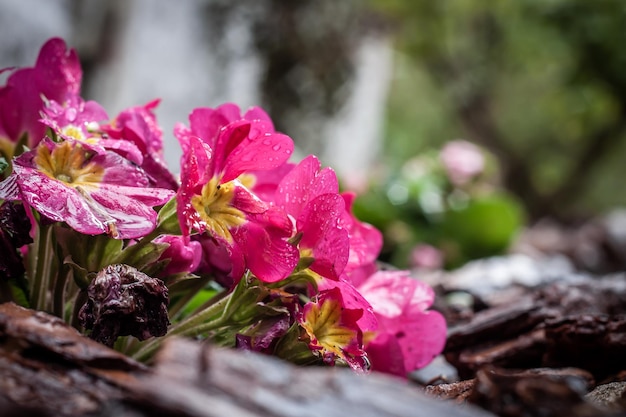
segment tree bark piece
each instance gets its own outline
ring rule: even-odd
[[[156,357],[154,367],[149,368],[85,337],[53,316],[7,303],[0,306],[0,415],[68,416],[95,415],[99,417],[127,416],[228,417],[338,416],[355,415],[362,417],[396,416],[461,417],[488,417],[492,414],[469,405],[461,406],[428,397],[416,386],[404,381],[378,374],[358,375],[346,368],[298,367],[268,356],[250,352],[225,349],[190,340],[173,338],[166,341]]]

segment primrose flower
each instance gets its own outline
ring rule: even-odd
[[[367,335],[366,339],[370,339],[365,348],[372,365],[371,369],[404,377],[410,372],[426,365],[443,350],[446,338],[446,321],[439,312],[426,310],[434,302],[434,292],[428,285],[410,277],[408,271],[378,271],[357,289],[371,304],[378,321],[379,328],[375,335]]]
[[[304,159],[289,172],[278,185],[275,197],[275,204],[282,209],[295,220],[296,234],[299,238],[298,245],[301,257],[311,261],[309,270],[325,278],[338,279],[349,259],[350,247],[350,239],[348,231],[342,224],[342,219],[345,215],[345,201],[338,193],[338,182],[334,171],[328,167],[323,169],[318,159],[311,155]]]
[[[128,153],[126,157],[141,166],[145,171],[154,187],[176,190],[178,186],[177,180],[167,168],[163,155],[163,133],[156,120],[155,110],[161,100],[156,99],[144,105],[132,107],[124,110],[108,124],[101,126],[106,137],[110,138],[105,146],[112,150],[119,149]],[[137,152],[126,151],[127,147],[137,150]]]
[[[186,272],[193,272],[198,267],[202,253],[202,248],[200,243],[196,241],[185,242],[185,240],[182,236],[168,235],[162,235],[153,240],[154,243],[165,243],[169,245],[161,255],[159,260],[167,260],[168,262],[166,266],[161,273],[162,276],[166,276]]]
[[[470,142],[463,140],[457,140],[447,143],[441,151],[440,158],[449,177],[452,183],[456,185],[462,185],[468,182],[483,171],[485,163],[485,159],[479,147]]]
[[[225,105],[217,109],[203,108],[194,110],[190,116],[190,129],[180,125],[174,130],[183,150],[181,173],[181,185],[177,194],[177,209],[183,235],[189,236],[193,230],[202,233],[206,232],[217,242],[225,247],[233,261],[245,260],[246,266],[260,279],[267,282],[274,282],[285,278],[295,267],[298,255],[296,250],[287,240],[292,233],[285,216],[279,211],[270,209],[270,205],[262,200],[249,189],[254,181],[250,174],[257,171],[274,169],[284,164],[293,151],[293,143],[288,136],[274,132],[273,126],[260,110],[252,110],[240,117],[238,106]],[[232,270],[243,271],[242,265],[234,265]]]
[[[58,102],[54,100],[48,100],[42,112],[42,117],[41,122],[56,132],[64,139],[72,139],[84,142],[93,134],[89,131],[99,126],[99,123],[108,119],[108,115],[101,105],[94,101],[84,101],[78,94],[68,94],[63,102]]]
[[[124,264],[115,264],[107,267],[98,273],[87,289],[88,300],[79,312],[79,318],[84,328],[92,330],[90,337],[95,340],[108,346],[112,346],[118,336],[132,335],[140,340],[144,340],[150,337],[165,335],[170,324],[167,309],[169,302],[168,289],[160,279],[150,277],[134,268]]]
[[[355,193],[341,193],[345,203],[345,214],[342,220],[342,225],[348,231],[350,239],[350,249],[349,258],[346,267],[346,271],[350,276],[353,283],[357,284],[355,281],[358,270],[366,269],[375,262],[382,248],[383,242],[382,233],[372,225],[362,222],[353,215],[352,208],[355,197]]]
[[[341,292],[337,288],[325,291],[321,291],[315,299],[307,303],[298,314],[297,321],[304,330],[309,340],[309,348],[321,356],[326,364],[333,365],[337,359],[344,362],[355,370],[365,371],[369,369],[369,364],[365,353],[362,348],[362,331],[356,323],[362,314],[362,310],[345,308]]]
[[[98,154],[92,152],[76,141],[64,141],[58,144],[46,138],[36,149],[25,153],[14,159],[14,172],[0,184],[0,198],[11,200],[21,200],[51,220],[65,222],[74,229],[82,233],[92,235],[106,233],[115,238],[122,239],[141,237],[154,230],[157,214],[152,207],[164,204],[173,196],[174,191],[147,187],[149,182],[143,170],[113,152]]]
[[[46,42],[42,47],[34,67],[22,68],[15,71],[8,77],[6,85],[0,88],[0,152],[8,159],[12,159],[15,145],[25,133],[27,137],[26,145],[30,148],[34,148],[45,135],[46,126],[40,122],[40,113],[45,105],[42,97],[49,100],[63,101],[67,94],[79,94],[82,72],[76,52],[72,49],[68,51],[65,42],[57,37]]]

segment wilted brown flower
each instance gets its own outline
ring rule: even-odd
[[[24,267],[21,255],[17,250],[22,246],[32,242],[29,232],[30,228],[30,222],[27,217],[23,205],[7,201],[0,205],[0,251],[3,255],[0,259],[0,276],[4,276],[7,278],[17,278],[24,274]]]
[[[168,289],[160,279],[151,277],[130,266],[122,264],[115,264],[107,267],[98,273],[87,289],[88,300],[78,313],[81,324],[87,329],[91,329],[90,338],[111,347],[119,336],[131,335],[141,340],[154,336],[162,336],[166,334],[169,323],[167,308],[169,302]]]

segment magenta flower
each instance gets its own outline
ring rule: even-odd
[[[356,195],[352,193],[343,193],[342,196],[345,202],[345,214],[342,220],[342,225],[348,232],[350,240],[350,249],[349,258],[345,270],[350,276],[353,284],[359,284],[355,281],[357,274],[355,271],[360,270],[374,263],[379,256],[383,243],[382,233],[372,225],[362,222],[353,215],[352,210],[352,206]]]
[[[89,101],[85,102],[79,95],[73,94],[68,94],[63,102],[60,103],[54,100],[49,100],[46,104],[44,108],[41,122],[52,129],[65,139],[72,139],[84,142],[94,134],[90,131],[99,128],[99,122],[108,120],[108,115],[101,105],[94,101]]]
[[[312,301],[307,303],[297,315],[297,321],[304,330],[309,340],[309,348],[320,356],[326,364],[333,365],[338,360],[345,362],[353,369],[363,371],[369,368],[367,358],[363,348],[363,334],[357,323],[363,310],[346,308],[341,293],[337,288],[322,292]]]
[[[98,154],[91,152],[78,142],[70,141],[55,143],[46,138],[37,148],[14,159],[14,172],[0,184],[0,197],[9,200],[21,200],[49,219],[65,222],[74,229],[82,233],[91,235],[107,233],[113,237],[121,239],[141,237],[154,230],[157,214],[152,207],[164,204],[174,195],[174,191],[148,187],[148,180],[143,170],[113,152]]]
[[[426,365],[443,350],[446,339],[446,321],[439,312],[426,310],[434,302],[434,292],[429,286],[410,277],[408,271],[378,271],[358,288],[361,293],[371,304],[378,319],[379,328],[373,339],[366,344],[366,350],[371,361],[372,369],[404,377],[407,373]]]
[[[195,271],[200,263],[202,252],[202,248],[200,243],[196,241],[192,241],[186,242],[183,236],[167,235],[162,235],[153,240],[154,243],[165,243],[170,246],[161,254],[159,260],[164,260],[168,262],[163,271],[161,271],[160,276],[165,277],[175,274]]]
[[[461,185],[465,184],[478,175],[483,171],[485,163],[484,157],[479,147],[471,143],[464,140],[456,140],[450,142],[445,145],[440,154],[440,158],[449,177],[452,183],[456,185]]]
[[[282,209],[295,220],[296,234],[299,238],[298,245],[301,257],[311,259],[309,270],[322,277],[337,280],[348,262],[350,247],[350,240],[348,230],[342,226],[342,220],[346,214],[345,209],[345,201],[338,193],[338,184],[336,176],[333,170],[329,168],[322,169],[319,161],[316,157],[311,155],[304,159],[285,176],[278,186],[275,197],[275,204]]]
[[[68,95],[62,104],[52,100],[48,101],[42,113],[41,122],[52,129],[56,135],[65,140],[74,140],[82,143],[85,148],[100,154],[105,154],[107,150],[112,150],[134,163],[141,165],[143,158],[141,151],[131,142],[111,139],[101,134],[100,127],[101,122],[108,120],[108,116],[103,108],[95,101],[84,101],[79,95]]]
[[[82,72],[77,55],[73,49],[68,51],[65,43],[62,39],[54,38],[46,42],[42,47],[34,67],[18,69],[10,75],[5,86],[0,88],[0,150],[9,160],[13,155],[15,143],[20,140],[23,134],[28,135],[27,146],[33,149],[45,135],[46,126],[40,123],[40,113],[45,105],[42,96],[49,100],[61,102],[65,99],[67,94],[79,94]]]
[[[142,167],[150,179],[153,186],[175,190],[179,187],[176,179],[168,169],[163,157],[163,138],[162,131],[156,120],[156,116],[154,112],[160,101],[156,99],[142,106],[136,106],[122,111],[110,124],[101,127],[104,132],[109,139],[105,147],[114,150],[116,146],[121,150],[130,154],[126,157]],[[132,153],[126,149],[130,144],[138,152]]]
[[[194,231],[208,234],[217,242],[225,247],[233,262],[239,262],[244,259],[246,266],[262,281],[273,282],[283,279],[293,271],[298,259],[298,252],[287,240],[291,235],[291,227],[284,214],[276,210],[270,210],[270,205],[251,192],[249,173],[274,169],[284,164],[293,151],[293,143],[288,136],[274,132],[272,124],[260,110],[249,111],[242,117],[235,105],[225,105],[216,109],[204,108],[195,109],[190,116],[190,129],[180,125],[174,130],[183,150],[181,169],[181,185],[177,195],[177,209],[183,235],[188,236]],[[233,265],[230,271],[244,271],[242,265]]]

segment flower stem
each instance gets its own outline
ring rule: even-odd
[[[59,317],[64,318],[65,303],[66,297],[66,288],[69,278],[69,276],[72,272],[70,268],[64,265],[63,269],[63,273],[60,273],[56,280],[56,281],[53,293],[53,308],[54,314]]]
[[[196,336],[203,333],[217,329],[226,325],[229,317],[223,313],[229,310],[227,307],[231,300],[231,293],[194,315],[193,315],[171,327],[166,335],[160,338],[153,338],[148,341],[135,352],[131,355],[134,359],[142,361],[149,359],[160,346],[168,337],[175,336]]]

